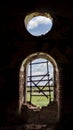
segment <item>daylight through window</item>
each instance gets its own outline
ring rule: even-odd
[[[53,101],[54,103],[54,71],[53,66],[50,61],[49,61],[46,59],[41,58],[37,58],[37,59],[31,61],[31,59],[27,67],[27,78],[26,83],[27,81],[26,85],[27,87],[26,91],[27,89],[27,99],[26,97],[27,103],[28,103],[35,107],[35,106],[38,107],[46,106],[52,103]]]
[[[49,55],[45,53],[41,52],[37,52],[35,53],[34,53],[30,55],[24,59],[21,65],[19,73],[19,112],[21,112],[22,105],[26,106],[30,109],[36,109],[44,107],[46,107],[46,108],[56,103],[58,107],[58,114],[59,112],[60,105],[59,98],[59,71],[56,63],[54,59]]]
[[[51,16],[49,15],[51,14],[45,13],[33,12],[35,13],[32,13],[26,16],[24,22],[26,28],[29,33],[34,36],[39,36],[47,34],[52,28],[53,24],[53,20]]]

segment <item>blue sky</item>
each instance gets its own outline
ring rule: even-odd
[[[44,16],[37,16],[35,17],[34,17],[28,22],[27,27],[28,32],[35,36],[39,36],[43,34],[44,35],[49,32],[52,27],[52,23],[51,19],[48,18]]]
[[[43,75],[41,74],[45,75],[47,72],[47,64],[45,63],[41,63],[43,64],[36,64],[32,65],[32,75]],[[48,61],[49,73],[50,74],[49,78],[54,78],[53,75],[53,67],[51,63],[49,62]],[[31,63],[42,62],[46,61],[46,59],[40,58],[39,59],[33,60],[33,62]],[[32,80],[38,80],[39,78],[39,80],[43,77],[33,77]],[[37,85],[45,85],[46,83],[46,81],[42,82],[41,82]],[[30,75],[30,65],[28,68],[28,75]],[[47,79],[49,77],[45,76],[44,79]],[[52,82],[51,80],[50,84],[54,83]],[[37,83],[36,81],[35,83]]]

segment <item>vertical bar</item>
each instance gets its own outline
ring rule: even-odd
[[[24,83],[24,103],[26,103],[26,67],[24,70],[24,80],[25,78]]]
[[[49,91],[49,95],[50,97],[49,102],[51,102],[51,96],[50,89],[49,78],[49,73],[48,76],[48,83]],[[47,72],[49,72],[48,59],[47,61]]]
[[[30,102],[31,104],[32,96],[32,65],[30,60]]]

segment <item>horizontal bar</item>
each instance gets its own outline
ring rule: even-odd
[[[44,81],[48,81],[48,79],[44,79],[46,80],[42,80],[39,82]],[[36,82],[40,80],[32,80]],[[26,81],[29,82],[33,82],[31,81]]]
[[[49,74],[45,75],[47,74],[43,75],[45,74],[41,75],[36,75],[28,76],[28,78],[31,77],[37,77],[46,76],[44,77],[51,75]]]
[[[42,85],[42,86],[39,86],[40,89],[41,87],[49,87],[49,88],[54,88],[54,86],[50,86],[49,84],[48,86],[44,86]],[[32,90],[33,88],[36,88],[36,86],[27,86],[27,88],[29,88],[32,87]],[[38,86],[37,87],[38,87]]]
[[[43,92],[41,91],[46,92],[51,92],[49,91],[53,92],[53,90],[42,90],[42,91],[40,90],[33,90],[35,91],[32,90],[32,92],[39,92],[37,93]],[[27,92],[31,92],[31,91],[27,90]]]
[[[47,61],[43,62],[40,62],[32,63],[32,61],[30,65],[39,64],[46,63],[47,65]]]
[[[45,96],[45,95],[30,95],[33,96]],[[50,96],[51,95],[47,95],[46,96]]]

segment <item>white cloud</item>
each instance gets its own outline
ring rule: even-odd
[[[47,71],[47,66],[44,62],[44,64],[39,64],[35,66],[36,68],[36,70],[33,66],[33,73],[35,71],[39,73],[40,71],[40,73],[44,73],[44,75]]]
[[[45,63],[41,63],[43,64],[33,64],[32,67],[32,75],[46,75],[47,74],[47,64]],[[49,74],[51,75],[49,75],[49,79],[54,78],[53,71],[53,64],[52,66],[51,62],[48,62]],[[41,76],[39,77],[32,77],[32,80],[41,80],[43,77],[43,80],[48,79],[48,77],[46,76],[45,77]],[[46,61],[46,59],[40,58],[39,59],[33,60],[33,62],[31,63],[44,62]],[[48,81],[43,81],[45,82],[41,81],[40,81],[38,85],[43,85],[44,86],[47,82]],[[29,65],[28,74],[29,76],[30,74],[30,67]],[[53,81],[50,81],[50,84],[53,84]],[[36,84],[39,82],[37,81],[34,83]],[[33,82],[32,85],[34,85]],[[28,79],[29,81],[29,78]],[[29,86],[29,83],[28,84]]]
[[[43,64],[36,64],[32,65],[32,75],[46,75],[47,73],[47,64],[45,63],[41,63]],[[49,62],[48,61],[48,66],[50,77],[53,77],[53,67],[51,63]],[[47,61],[44,59],[38,58],[40,59],[33,60],[33,62],[31,63],[43,62]],[[28,76],[30,73],[30,66],[28,70]],[[45,76],[45,78],[46,78],[46,77]]]
[[[27,30],[36,28],[36,26],[37,28],[39,24],[51,24],[51,20],[49,18],[42,16],[38,16],[33,18],[28,22],[27,29]]]
[[[29,29],[33,29],[37,27],[38,25],[39,24],[35,21],[34,23],[34,20],[33,20],[29,21],[29,22],[27,26],[28,31]]]

